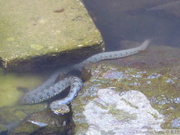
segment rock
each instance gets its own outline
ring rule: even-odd
[[[171,123],[174,119],[179,117],[179,95],[178,86],[179,78],[178,74],[175,75],[172,73],[177,71],[175,70],[170,72],[168,69],[146,70],[144,69],[142,70],[134,68],[124,67],[111,66],[107,64],[100,63],[98,64],[93,64],[90,66],[86,66],[83,72],[82,76],[89,79],[84,85],[84,87],[76,99],[72,102],[73,118],[76,126],[74,130],[75,134],[91,134],[89,133],[98,134],[113,134],[117,133],[119,135],[120,129],[123,134],[130,130],[130,126],[134,131],[138,128],[134,126],[139,123],[143,124],[139,126],[139,133],[142,129],[148,132],[147,127],[155,131],[159,129],[163,130],[166,129],[172,129],[174,125],[179,125]],[[115,108],[119,103],[121,107],[126,103],[123,109],[127,111],[125,113],[115,111],[111,108]],[[107,122],[110,126],[109,131],[108,128],[104,128],[103,124]],[[129,100],[121,100],[122,96],[131,97]],[[151,117],[151,121],[147,121],[145,117]],[[109,122],[113,121],[118,124],[111,125]],[[118,115],[122,121],[115,119]],[[112,91],[112,96],[109,87],[114,88]],[[108,91],[103,91],[103,88],[108,88]],[[107,97],[109,102],[103,102]],[[121,126],[119,127],[115,126],[120,124],[121,121]],[[135,92],[129,91],[133,89],[135,90]],[[97,117],[101,117],[98,122]],[[109,103],[113,102],[113,105],[110,105]],[[136,120],[136,124],[132,123]],[[98,126],[100,130],[96,130]],[[144,100],[137,100],[142,98]],[[146,109],[148,110],[143,110],[143,107]],[[128,114],[135,114],[133,115],[126,115]],[[123,95],[127,93],[129,95]],[[114,100],[117,96],[117,98],[114,102]],[[130,102],[131,99],[134,102]],[[130,110],[129,107],[133,107]],[[156,122],[154,123],[154,128],[152,123]],[[105,95],[100,94],[101,92]],[[110,114],[109,112],[114,112]],[[163,116],[166,115],[166,118]],[[142,123],[145,121],[146,123]],[[155,128],[160,127],[157,129]]]
[[[0,6],[1,17],[0,22],[0,27],[1,31],[0,42],[1,47],[0,50],[0,64],[4,68],[11,70],[25,71],[34,70],[38,70],[46,68],[51,68],[56,67],[60,65],[66,65],[74,63],[81,60],[86,57],[98,52],[102,51],[103,43],[101,35],[90,18],[85,8],[80,0],[63,0],[59,1],[53,0],[50,1],[46,0],[33,1],[21,0],[2,0]]]
[[[0,133],[7,132],[8,130],[8,129],[5,125],[1,124],[0,125]]]
[[[172,121],[172,128],[180,128],[180,117],[175,119]]]
[[[73,118],[76,126],[73,133],[79,135],[83,134],[87,134],[87,132],[95,134],[100,134],[100,130],[98,131],[96,130],[98,126],[102,131],[101,134],[113,134],[119,132],[120,127],[116,128],[112,126],[106,126],[111,128],[108,131],[108,128],[103,129],[104,126],[100,126],[107,122],[104,121],[104,119],[109,117],[109,121],[113,120],[116,124],[120,124],[118,120],[110,119],[119,116],[121,118],[127,120],[129,117],[129,121],[124,124],[121,123],[121,128],[128,124],[126,123],[131,123],[130,127],[135,128],[132,122],[134,119],[137,120],[139,115],[144,114],[145,117],[151,117],[146,110],[144,113],[136,110],[137,113],[134,118],[132,115],[125,116],[133,110],[129,109],[129,106],[135,109],[142,108],[138,106],[144,103],[140,100],[135,100],[138,94],[144,100],[146,104],[144,107],[144,109],[150,108],[154,115],[151,120],[158,116],[154,126],[145,119],[147,118],[141,119],[140,123],[144,124],[144,128],[147,132],[146,125],[153,126],[148,130],[152,129],[154,131],[155,127],[161,127],[161,130],[179,128],[179,119],[180,115],[179,111],[180,97],[179,91],[180,87],[179,82],[180,75],[179,73],[180,67],[179,54],[179,50],[168,47],[150,47],[147,51],[137,55],[121,59],[101,62],[94,64],[90,64],[85,67],[82,73],[82,76],[86,81],[83,88],[78,95],[76,99],[72,102]],[[136,95],[132,96],[132,101],[134,98],[134,103],[129,101],[124,103],[129,105],[124,106],[124,110],[130,110],[127,112],[123,116],[121,111],[109,114],[109,110],[116,107],[119,103],[123,104],[123,101],[120,100],[124,94],[127,98],[126,92],[130,92],[129,96],[132,95],[131,90],[135,90]],[[101,115],[101,123],[96,122],[98,114],[99,118]],[[108,98],[112,100],[108,102],[104,102],[104,98]],[[112,94],[109,98],[107,93],[109,92],[111,94],[110,90],[112,90]],[[116,101],[116,105],[113,101],[115,97],[118,97]],[[109,106],[109,102],[113,102],[114,104]],[[108,88],[108,92],[103,91],[103,90]],[[126,133],[125,129],[120,131]],[[107,95],[100,94],[101,92],[107,94]],[[104,113],[103,116],[98,113]],[[91,110],[92,105],[94,108]],[[151,109],[150,105],[153,107]],[[94,124],[96,126],[91,126]]]
[[[159,113],[158,111],[151,107],[149,100],[145,97],[145,95],[140,92],[133,90],[126,92],[121,95],[120,96],[118,92],[113,91],[110,87],[106,89],[99,89],[97,93],[97,97],[90,101],[84,108],[84,109],[83,113],[89,126],[86,132],[86,135],[96,134],[97,135],[105,134],[109,133],[116,135],[130,134],[132,135],[138,132],[142,131],[147,132],[148,130],[149,129],[157,131],[161,131],[162,129],[160,126],[164,120],[164,116]],[[80,135],[82,133],[76,133]]]
[[[47,108],[47,104],[37,104],[35,105],[31,105],[15,106],[5,107],[1,107],[0,112],[0,133],[5,131],[7,130],[11,131],[10,130],[15,127],[24,119],[31,114],[33,114],[33,113],[41,111]]]
[[[71,121],[71,113],[62,114],[56,115],[51,111],[49,110],[45,110],[47,111],[43,111],[35,113],[34,113],[28,117],[23,121],[16,127],[11,131],[10,135],[27,135],[31,134],[36,135],[53,134],[67,134],[71,132],[71,128],[73,124]]]
[[[156,2],[152,4],[153,5],[146,9],[148,11],[153,11],[151,12],[157,11],[155,12],[160,11],[164,11],[168,13],[166,14],[172,14],[177,16],[178,18],[180,15],[180,10],[179,9],[180,1],[178,0],[174,1],[159,1],[161,2],[156,1]]]

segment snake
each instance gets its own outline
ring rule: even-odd
[[[77,70],[82,71],[83,68],[86,64],[98,62],[98,61],[114,59],[125,57],[139,53],[144,50],[146,49],[150,42],[150,40],[145,40],[141,45],[137,47],[124,50],[115,51],[109,52],[104,52],[93,55],[81,62],[72,66],[68,66],[64,68],[61,68],[54,73],[51,77],[40,86],[24,94],[24,95],[21,100],[22,105],[23,104],[34,104],[42,102],[51,98],[59,94],[67,88],[70,87],[69,94],[68,92],[67,96],[61,99],[53,101],[49,106],[52,111],[56,114],[62,113],[60,114],[66,113],[70,110],[69,109],[67,105],[68,104],[77,96],[78,92],[82,89],[83,85],[83,82],[79,77],[73,76],[64,77],[64,78],[54,83],[57,77],[61,74],[65,74],[73,70]]]

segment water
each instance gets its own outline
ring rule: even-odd
[[[160,9],[150,10],[159,5],[159,3],[167,0],[163,0],[123,0],[83,0],[84,3],[88,11],[97,27],[100,31],[102,35],[105,42],[106,49],[107,51],[123,49],[125,47],[121,45],[122,41],[126,40],[134,42],[142,42],[147,39],[154,39],[152,42],[159,46],[167,46],[179,49],[180,47],[180,5],[174,5],[173,7],[171,3],[169,7],[167,6]],[[23,88],[27,88],[31,89],[31,86],[26,86],[25,81],[32,81],[32,85],[36,85],[37,82],[33,82],[33,78],[31,78],[28,74],[28,78],[24,77],[24,83],[19,86]],[[180,55],[179,57],[178,52],[169,54],[169,56],[175,58],[179,59]],[[37,80],[42,78],[44,77],[36,78]],[[11,87],[10,83],[7,87]],[[169,61],[174,60],[175,63],[176,61],[173,59]],[[21,75],[21,79],[23,79]],[[19,74],[16,75],[19,76]],[[0,82],[3,83],[3,81]],[[0,120],[1,123],[1,117]]]
[[[176,47],[180,47],[180,30],[179,32],[180,26],[180,5],[175,6],[172,8],[164,8],[164,10],[148,11],[146,10],[152,6],[155,6],[159,4],[160,0],[150,0],[152,1],[144,0],[115,0],[111,1],[107,0],[85,0],[84,3],[90,14],[94,19],[96,25],[102,34],[108,50],[112,50],[117,49],[120,45],[120,41],[122,40],[143,41],[148,38],[158,38],[155,43]]]

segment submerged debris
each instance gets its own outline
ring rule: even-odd
[[[168,8],[173,8],[179,6],[180,6],[180,0],[171,0],[165,1],[167,0],[162,0],[162,1],[157,3],[152,7],[146,9],[147,11],[151,11],[162,10]]]

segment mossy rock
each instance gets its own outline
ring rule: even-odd
[[[35,105],[29,105],[13,106],[5,107],[1,107],[0,112],[0,125],[2,125],[1,128],[0,132],[2,132],[6,130],[10,130],[15,127],[24,119],[28,116],[36,112],[38,112],[46,109],[47,108],[47,104],[37,104]]]
[[[11,131],[10,135],[15,135],[22,134],[27,135],[31,134],[36,135],[42,135],[47,133],[56,134],[68,134],[66,133],[71,131],[70,127],[72,127],[73,123],[72,124],[70,117],[71,119],[71,113],[67,113],[62,115],[62,114],[57,115],[53,113],[53,112],[48,109],[47,110],[34,113],[28,117],[24,120],[17,126]]]
[[[180,117],[179,108],[180,99],[179,90],[180,86],[179,85],[179,80],[180,76],[172,74],[178,71],[177,70],[171,71],[167,68],[168,69],[161,69],[150,71],[137,69],[135,68],[119,67],[106,64],[93,64],[90,66],[86,66],[83,72],[83,76],[87,76],[85,77],[90,79],[85,83],[83,88],[78,95],[78,96],[72,103],[73,114],[73,119],[76,125],[75,132],[79,134],[79,131],[86,131],[88,126],[86,119],[83,114],[85,110],[86,104],[93,100],[97,99],[97,92],[101,89],[112,88],[121,95],[122,94],[127,92],[131,90],[135,90],[143,93],[147,98],[151,104],[153,108],[154,108],[164,116],[166,116],[163,123],[161,125],[162,128],[167,129],[172,129],[173,127],[172,121]],[[109,107],[111,106],[106,105]]]
[[[102,51],[103,43],[101,35],[94,24],[87,12],[85,8],[80,0],[63,0],[59,1],[55,0],[40,0],[36,1],[20,0],[1,0],[0,7],[0,34],[1,32],[0,41],[0,64],[4,68],[11,70],[40,70],[48,67],[51,68],[56,67],[60,65],[65,65],[82,60],[83,57],[87,57],[95,53]]]

